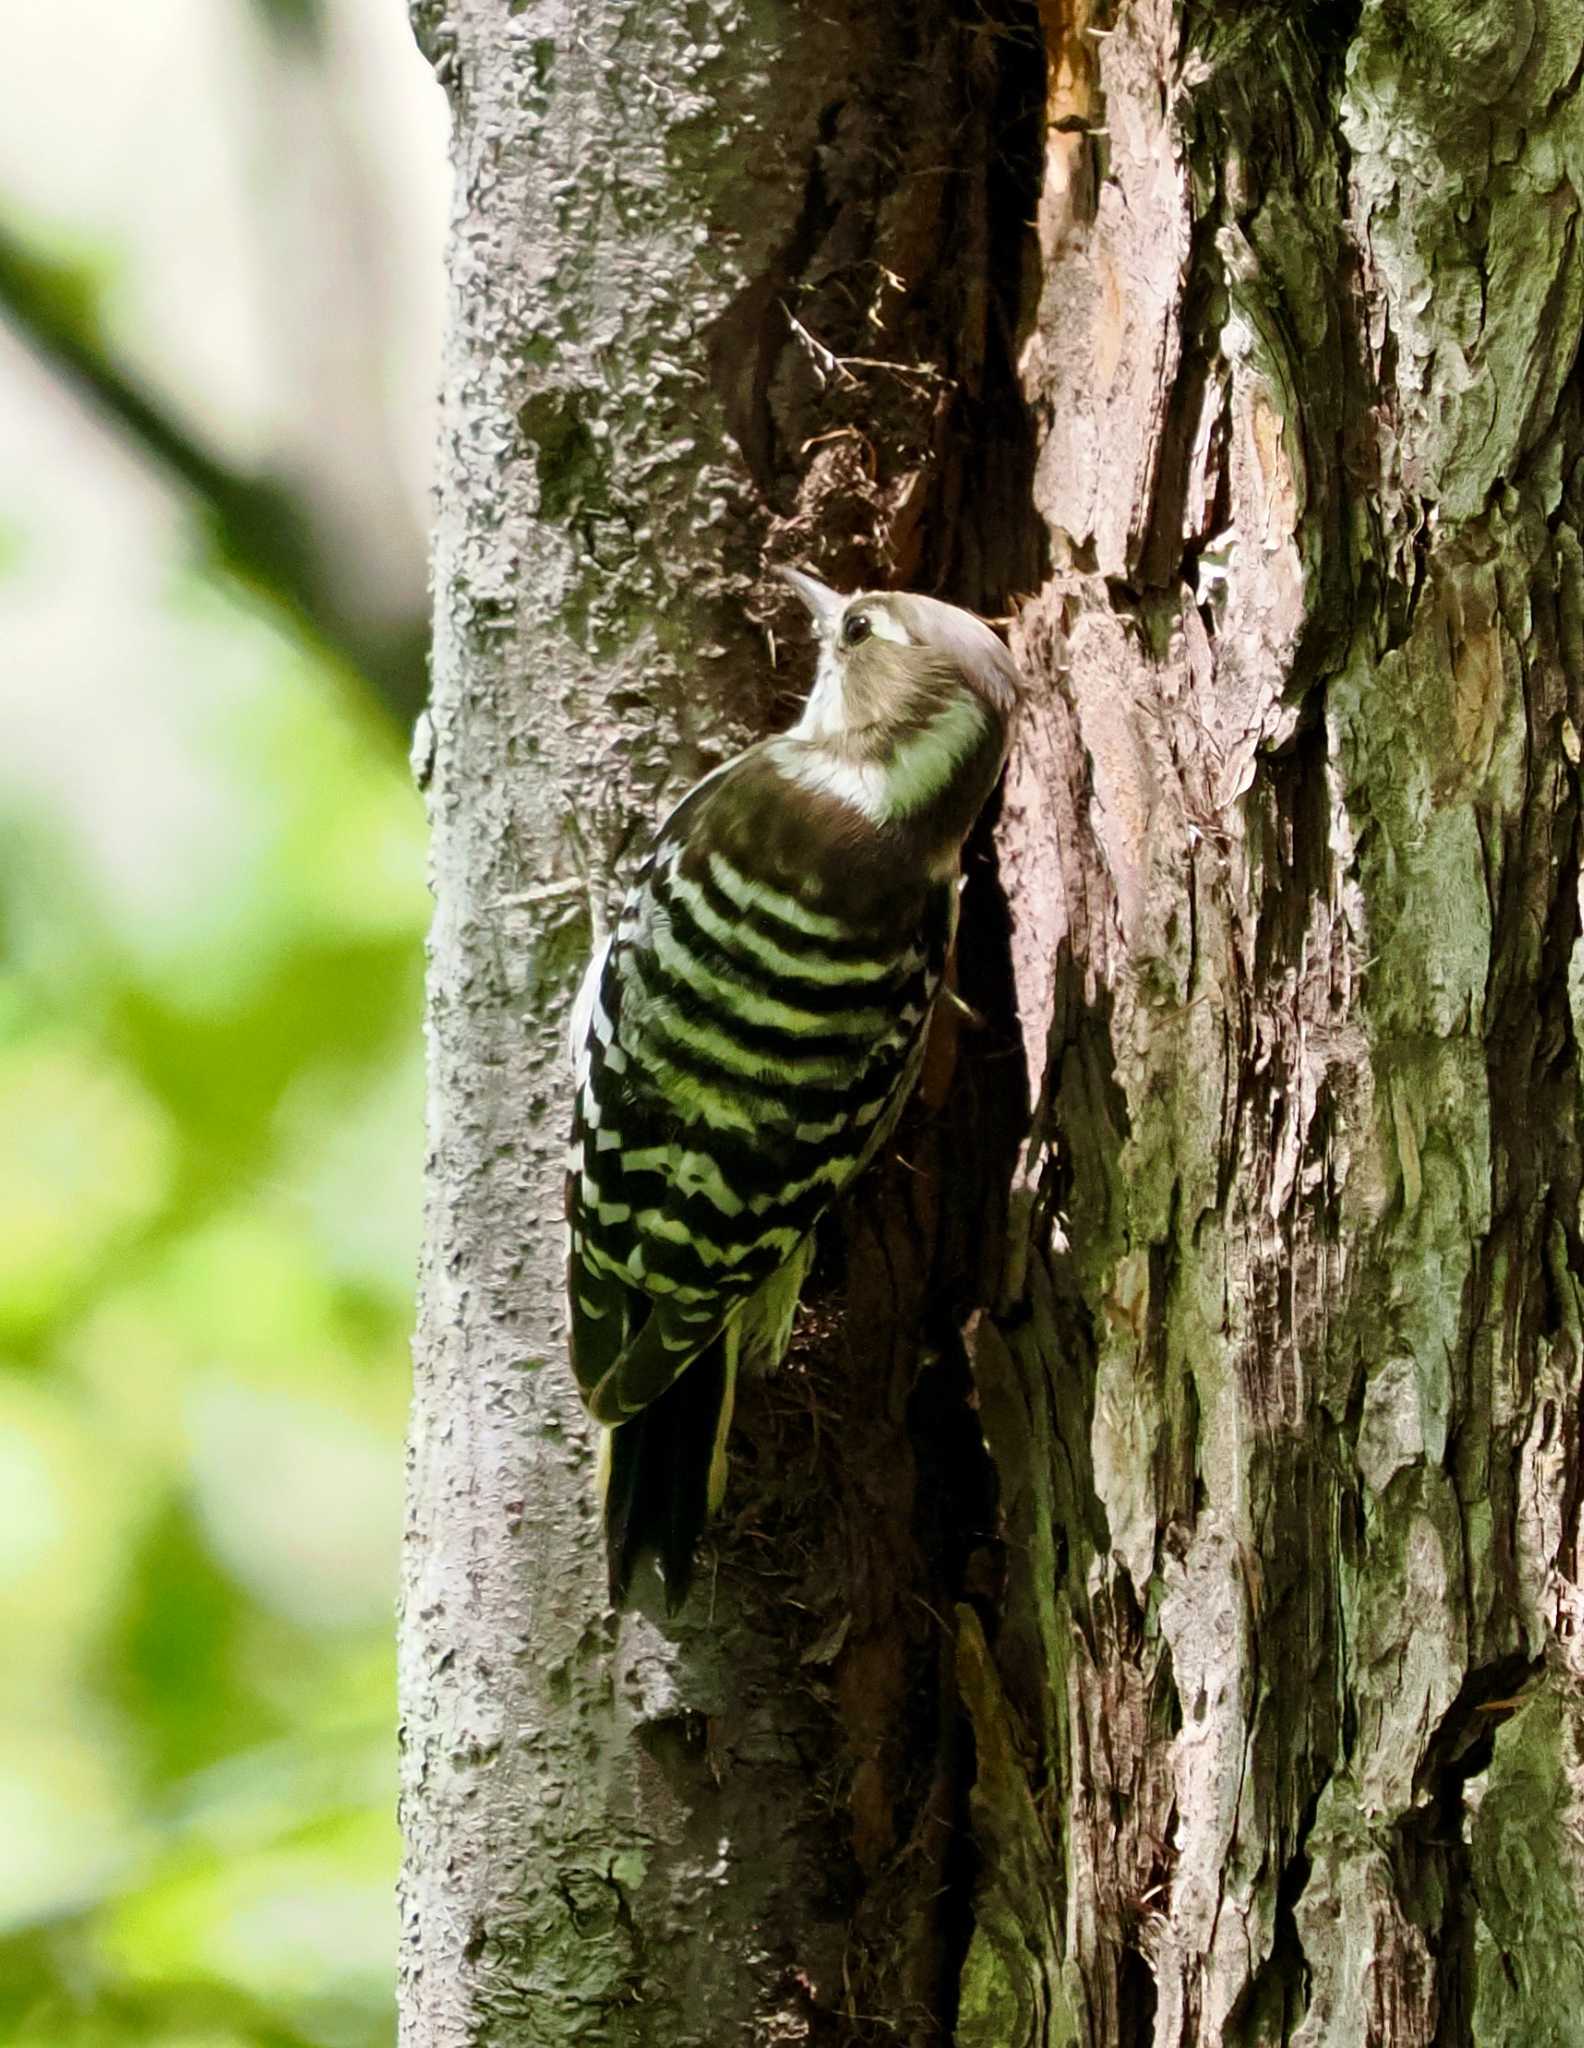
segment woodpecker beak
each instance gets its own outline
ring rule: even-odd
[[[810,613],[820,634],[833,630],[847,600],[843,595],[831,589],[812,576],[796,568],[781,566],[774,572],[793,589]]]

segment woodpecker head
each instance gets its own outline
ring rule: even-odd
[[[836,797],[874,826],[905,841],[931,871],[954,870],[961,844],[999,776],[1010,743],[1012,717],[1023,686],[1008,649],[980,619],[957,607],[917,594],[873,592],[842,596],[799,569],[781,570],[815,621],[819,650],[815,681],[800,719],[780,744],[794,781]]]
[[[894,727],[914,724],[947,707],[952,696],[966,691],[996,727],[1006,730],[1022,689],[1021,677],[1006,647],[989,627],[971,613],[928,596],[906,593],[864,592],[843,596],[800,569],[784,568],[778,572],[804,602],[815,624],[819,651],[814,685],[796,731],[806,738],[832,740],[873,730],[877,740]]]

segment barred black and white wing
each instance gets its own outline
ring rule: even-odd
[[[621,1599],[639,1556],[658,1550],[673,1606],[684,1593],[695,1544],[724,1480],[723,1442],[741,1350],[780,1354],[817,1216],[849,1186],[893,1126],[914,1080],[950,943],[957,889],[889,856],[883,838],[838,800],[788,779],[770,742],[700,784],[666,823],[585,990],[568,1200],[571,1355],[589,1411],[612,1430],[605,1500],[613,1598]]]

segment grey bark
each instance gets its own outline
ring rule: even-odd
[[[1580,386],[1584,18],[1560,1],[1304,8],[1139,0],[953,19],[949,12],[460,0],[418,15],[454,99],[458,185],[436,577],[435,702],[421,761],[435,830],[431,1170],[404,1615],[404,2042],[956,2041],[963,2048],[1424,2048],[1574,2041],[1584,1992],[1577,1526],[1580,1499],[1579,764],[1584,650]],[[983,1028],[943,1031],[896,1160],[847,1208],[789,1369],[745,1401],[733,1491],[705,1592],[679,1624],[604,1614],[587,1439],[560,1353],[563,1019],[590,925],[666,794],[783,712],[754,579],[767,554],[1007,610],[1033,691],[999,815],[972,852],[959,972]]]
[[[744,1625],[732,1585],[711,1590],[683,1629],[607,1617],[589,1435],[563,1361],[561,1181],[566,1132],[565,1014],[591,940],[590,915],[659,806],[768,717],[774,687],[764,635],[746,617],[750,484],[710,383],[710,340],[751,424],[759,326],[784,322],[773,288],[782,250],[796,238],[818,110],[844,46],[768,8],[750,18],[728,0],[684,10],[565,3],[506,10],[479,2],[417,24],[453,95],[458,198],[451,250],[453,309],[445,377],[432,722],[420,748],[434,830],[431,1189],[414,1427],[402,1669],[409,1869],[405,1898],[404,2039],[425,2044],[606,2038],[713,2041],[839,1995],[840,1919],[827,1902],[826,1822],[809,1808],[797,1658],[776,1634]],[[752,164],[720,147],[721,134],[752,139]]]

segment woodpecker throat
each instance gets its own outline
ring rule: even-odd
[[[913,1086],[954,933],[960,849],[1004,762],[1021,679],[1005,647],[978,618],[926,596],[873,592],[844,597],[801,571],[783,571],[815,621],[819,650],[815,681],[799,722],[705,777],[668,816],[637,876],[612,939],[591,963],[572,1016],[576,1093],[567,1189],[571,1361],[587,1407],[608,1432],[601,1463],[611,1598],[620,1605],[644,1554],[657,1554],[673,1612],[685,1599],[700,1533],[722,1498],[735,1378],[742,1365],[773,1366],[784,1353],[819,1214],[850,1185],[889,1135]]]

